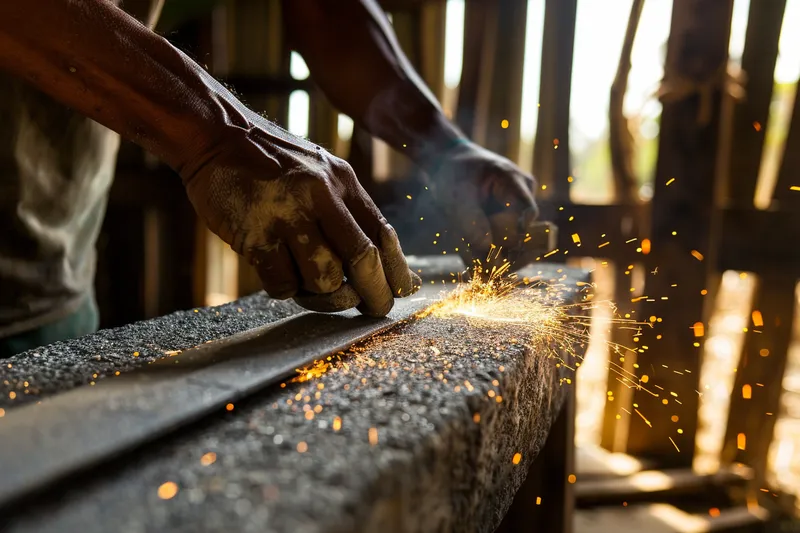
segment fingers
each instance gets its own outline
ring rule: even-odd
[[[417,275],[410,270],[394,228],[388,224],[378,208],[364,190],[359,185],[359,190],[348,198],[347,205],[355,220],[368,236],[378,247],[379,253],[385,276],[393,293],[394,297],[405,297],[415,293],[421,287],[421,281]]]
[[[296,272],[296,268],[293,262],[288,249],[281,241],[277,241],[273,244],[260,248],[248,250],[245,255],[251,265],[253,265],[260,279],[265,290],[273,299],[288,299],[295,295],[299,287],[299,278]]]
[[[352,286],[345,283],[332,293],[326,294],[316,294],[304,291],[300,291],[294,298],[295,302],[307,309],[318,312],[338,312],[347,310],[355,307],[359,305],[361,301],[360,296]]]
[[[342,284],[344,276],[341,261],[333,252],[327,243],[315,221],[301,220],[284,229],[285,240],[301,275],[303,290],[310,293],[320,294],[331,293],[339,289]]]
[[[334,198],[326,202],[320,202],[320,219],[326,221],[322,226],[322,231],[336,254],[342,258],[348,282],[361,297],[362,303],[359,307],[360,311],[370,316],[386,316],[393,306],[393,294],[385,275],[378,248],[371,241],[362,230],[345,206]]]
[[[390,224],[384,224],[379,231],[379,247],[381,260],[388,283],[395,297],[404,297],[409,296],[417,292],[421,286],[421,280],[417,274],[410,270],[400,245],[396,232]]]

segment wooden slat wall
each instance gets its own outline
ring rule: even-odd
[[[725,463],[741,462],[754,468],[754,477],[749,487],[753,496],[765,485],[769,449],[772,442],[782,391],[782,378],[786,369],[795,309],[795,286],[800,275],[800,260],[790,258],[772,258],[758,251],[748,253],[742,250],[741,258],[734,255],[726,264],[735,268],[754,271],[759,280],[754,298],[752,313],[735,378],[721,459]],[[800,103],[796,102],[774,193],[773,211],[757,212],[751,207],[757,177],[742,172],[757,172],[763,150],[763,135],[774,83],[773,72],[785,2],[778,1],[751,8],[751,17],[743,61],[748,76],[749,102],[736,111],[741,118],[735,125],[734,139],[741,139],[740,153],[732,152],[732,204],[745,206],[738,219],[751,220],[746,229],[739,227],[740,239],[754,240],[764,248],[793,248],[791,244],[782,245],[782,241],[791,235],[791,229],[800,226],[796,217],[791,216],[800,204],[800,194],[789,190],[790,183],[800,174],[800,156],[796,153],[800,145]],[[763,121],[762,132],[756,134],[750,119]],[[767,218],[775,226],[772,230],[754,221]],[[753,146],[743,145],[749,139]]]

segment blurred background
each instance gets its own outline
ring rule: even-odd
[[[448,114],[472,139],[506,156],[537,176],[544,217],[557,221],[561,231],[560,253],[553,259],[593,270],[598,300],[616,301],[618,314],[648,320],[648,309],[624,309],[622,305],[646,294],[651,213],[649,205],[671,178],[658,173],[663,98],[659,99],[672,24],[676,21],[672,0],[550,0],[386,0],[381,2],[402,46]],[[289,49],[281,25],[279,0],[167,0],[158,31],[232,88],[251,108],[350,161],[363,184],[399,232],[407,255],[439,254],[449,249],[446,227],[424,192],[425,177],[385,144],[372,138],[324,99],[301,56]],[[221,304],[261,289],[257,279],[245,263],[196,219],[177,176],[133,144],[123,146],[99,247],[97,291],[104,328],[196,306]],[[750,400],[758,386],[777,389],[775,412],[758,414],[777,419],[765,432],[768,460],[757,488],[791,512],[800,487],[800,336],[796,310],[787,348],[768,383],[735,381],[753,347],[746,342],[757,310],[764,273],[723,260],[707,267],[714,284],[699,329],[697,420],[682,461],[699,474],[717,472],[731,458],[723,452],[731,434],[731,399]],[[764,2],[763,12],[748,0],[735,0],[730,14],[726,76],[735,89],[718,91],[720,114],[713,123],[720,133],[717,173],[737,187],[737,140],[758,133],[758,146],[744,199],[723,193],[708,199],[707,208],[721,210],[732,204],[749,212],[784,213],[798,201],[776,202],[781,176],[791,175],[786,157],[800,68],[800,0]],[[613,309],[600,306],[594,315],[593,338],[578,378],[577,441],[596,456],[631,452],[627,417],[618,407],[632,398],[631,383],[619,383],[608,362],[619,356],[608,344],[621,341],[608,325]],[[796,308],[798,270],[781,273],[792,282],[783,286]],[[747,92],[754,79],[765,89],[752,98],[737,96],[735,86]],[[759,103],[767,113],[756,121],[740,114]],[[628,172],[612,164],[615,147],[627,156]],[[747,73],[748,64],[771,66],[775,69]],[[637,374],[631,359],[619,363]],[[740,239],[759,240],[753,232]]]

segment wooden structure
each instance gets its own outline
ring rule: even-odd
[[[610,353],[609,400],[601,440],[606,450],[631,454],[693,494],[706,494],[710,484],[726,495],[716,505],[730,507],[733,524],[758,524],[765,518],[760,512],[740,513],[743,504],[764,506],[766,459],[781,395],[780,379],[785,369],[795,303],[794,290],[800,270],[800,192],[789,189],[800,183],[800,97],[796,103],[772,206],[766,210],[756,210],[753,200],[764,143],[785,1],[752,2],[742,63],[746,98],[735,100],[727,65],[733,0],[674,0],[661,100],[663,107],[653,199],[644,203],[636,196],[629,164],[630,148],[624,141],[627,130],[622,109],[632,39],[643,2],[634,0],[628,40],[611,93],[610,108],[616,199],[610,206],[570,203],[569,107],[577,0],[546,0],[539,116],[533,159],[534,174],[546,190],[538,191],[543,216],[570,230],[562,231],[555,260],[584,256],[606,259],[615,267],[615,297],[620,313],[659,320],[635,339],[629,331],[616,331],[614,341],[636,349]],[[281,36],[278,0],[224,0],[211,13],[183,26],[181,35],[192,35],[192,52],[242,95],[247,102],[279,122],[286,122],[289,94],[298,90],[310,93],[309,137],[349,158],[364,185],[396,227],[409,254],[440,253],[427,236],[444,225],[424,200],[410,208],[398,208],[393,200],[423,188],[422,175],[391,154],[390,174],[375,176],[376,146],[357,125],[350,140],[337,136],[337,113],[309,79],[293,79],[289,73],[290,51]],[[526,2],[511,0],[466,0],[463,70],[454,119],[470,137],[513,159],[519,158],[519,129],[498,127],[502,118],[519,122]],[[745,270],[760,277],[753,317],[734,387],[723,455],[724,473],[713,480],[692,474],[699,396],[697,392],[704,331],[722,271]],[[158,303],[141,305],[140,311],[203,304],[208,264],[224,262],[225,250],[210,250],[207,236],[185,209],[175,211],[171,200],[162,207],[140,200],[145,209],[132,230],[130,220],[106,226],[110,236],[126,235],[148,257],[149,222],[160,228],[179,227],[181,234],[157,232],[162,243],[194,242],[192,269],[163,270],[156,287],[145,290]],[[402,45],[436,95],[442,96],[444,0],[384,0]],[[586,502],[661,499],[672,501],[669,491],[634,490],[616,475],[579,492]],[[246,267],[239,269],[237,294],[251,293],[260,286]],[[641,298],[631,298],[632,281],[627,264],[647,272]],[[123,165],[114,190],[125,191],[133,174],[157,172]],[[149,263],[144,258],[129,279],[152,279],[142,274]],[[111,197],[110,223],[120,202],[123,193]],[[570,237],[580,234],[580,248]],[[740,462],[750,469],[732,468]]]

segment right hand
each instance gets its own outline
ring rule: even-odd
[[[293,136],[262,119],[263,124],[251,119],[247,128],[235,128],[232,138],[218,144],[184,168],[182,177],[192,204],[209,228],[254,266],[268,294],[277,299],[293,298],[304,307],[320,311],[339,311],[357,306],[362,313],[372,316],[385,316],[393,307],[393,298],[411,295],[421,286],[420,280],[408,267],[395,232],[361,186],[349,164],[307,141]]]

